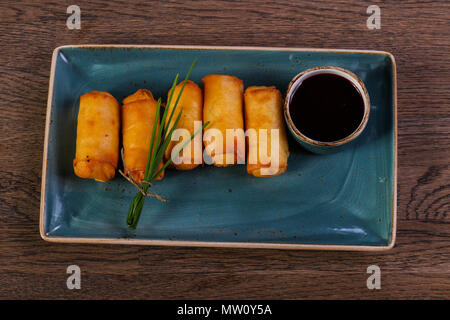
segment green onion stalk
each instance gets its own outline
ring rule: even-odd
[[[169,145],[173,133],[182,115],[182,109],[178,114],[172,126],[170,126],[171,121],[176,111],[178,104],[186,83],[196,62],[195,58],[187,74],[170,115],[168,113],[169,107],[173,97],[174,90],[177,84],[179,75],[177,74],[172,85],[166,106],[161,120],[161,124],[157,130],[161,106],[161,98],[158,99],[156,112],[145,170],[144,178],[140,187],[138,186],[139,191],[135,196],[130,205],[126,222],[129,229],[136,229],[138,223],[141,215],[146,196],[152,195],[163,201],[166,199],[149,192],[148,189],[155,180],[184,148],[188,145],[190,141],[210,123],[206,123],[191,136],[189,140],[184,143],[164,164],[161,169],[157,170],[158,166],[163,159],[164,154]],[[166,126],[166,119],[169,115]]]

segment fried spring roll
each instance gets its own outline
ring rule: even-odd
[[[205,128],[204,139],[205,151],[212,159],[212,163],[216,166],[227,166],[245,162],[245,145],[243,127],[244,127],[243,114],[243,82],[236,77],[227,75],[207,75],[202,79],[204,86],[204,96],[203,119],[204,123],[210,120],[210,124]],[[227,129],[234,130],[234,134],[230,134],[227,138]],[[216,135],[214,131],[221,134]],[[213,137],[211,139],[210,133]]]
[[[289,154],[288,145],[284,124],[282,106],[282,97],[280,91],[273,87],[253,86],[246,89],[244,96],[245,102],[245,118],[247,137],[248,135],[247,172],[257,177],[262,177],[275,176],[285,172],[287,168],[287,159]],[[261,133],[260,129],[267,129],[267,136],[262,136],[267,142],[267,146],[266,150],[260,150],[266,148],[261,143]],[[270,129],[278,129],[278,140],[275,135],[272,142],[272,135],[274,134]],[[255,129],[256,135],[252,136],[249,129]],[[272,149],[275,153],[278,148],[278,161],[276,161],[276,154],[272,154]]]
[[[141,183],[144,178],[145,171],[156,113],[157,107],[157,102],[150,91],[145,89],[141,89],[123,100],[122,113],[122,128],[124,155],[124,160],[127,173],[132,175],[136,182]],[[163,179],[164,172],[161,173],[156,180]],[[160,163],[157,170],[162,167],[162,163]],[[159,129],[159,120],[157,130]]]
[[[176,145],[175,153],[185,143],[185,139],[189,139],[202,125],[202,118],[203,100],[202,91],[198,85],[191,81],[187,81],[177,105],[176,111],[173,115],[169,125],[169,117],[173,109],[183,84],[181,83],[175,87],[171,102],[169,106],[168,113],[165,122],[168,128],[172,127],[177,117],[182,109],[182,114],[176,128],[179,129],[185,129],[185,135],[180,136],[178,141],[171,141],[165,153],[165,160],[170,159],[173,150]],[[202,163],[202,135],[200,132],[183,150],[179,155],[179,157],[170,165],[178,170],[190,170]],[[199,128],[194,127],[195,123]],[[168,96],[172,93],[169,91]]]
[[[114,177],[118,162],[119,142],[120,117],[119,104],[113,96],[106,92],[92,91],[81,96],[77,124],[76,154],[73,162],[74,172],[78,177],[95,179],[97,181],[106,182]]]

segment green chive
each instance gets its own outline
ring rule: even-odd
[[[178,73],[175,77],[161,121],[160,127],[157,131],[158,120],[160,115],[161,99],[158,99],[153,129],[149,148],[144,177],[145,182],[142,183],[142,190],[145,194],[150,186],[149,183],[153,182],[173,160],[172,157],[166,161],[162,168],[158,170],[159,163],[161,163],[164,155],[170,143],[172,135],[182,115],[182,111],[179,112],[173,125],[169,126],[178,105],[183,90],[197,59],[195,59],[192,64],[185,78],[179,93],[169,117],[166,125],[166,120],[168,112],[178,80]],[[126,222],[130,229],[136,228],[140,218],[145,200],[145,197],[140,190],[133,199],[130,205]],[[176,153],[176,157],[182,151],[195,136],[210,123],[206,123],[190,137]]]

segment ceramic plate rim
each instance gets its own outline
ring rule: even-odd
[[[84,45],[64,45],[56,47],[53,52],[50,74],[46,116],[41,187],[40,216],[39,228],[41,238],[46,241],[60,243],[99,244],[118,244],[141,245],[174,246],[248,248],[283,249],[326,250],[361,251],[385,251],[393,248],[396,241],[397,219],[397,70],[395,59],[391,53],[385,51],[369,50],[334,49],[301,48],[297,47],[266,47],[244,46],[202,46],[180,45],[135,45],[129,44],[125,45],[111,44],[88,44]],[[124,48],[173,49],[180,50],[185,49],[196,50],[200,49],[211,50],[249,50],[272,51],[300,51],[323,52],[336,52],[370,54],[378,54],[387,56],[391,61],[393,68],[393,78],[394,138],[394,163],[392,211],[391,236],[390,242],[386,245],[382,246],[352,245],[314,244],[295,244],[243,242],[188,241],[172,240],[126,239],[100,238],[72,237],[48,236],[45,231],[45,207],[46,181],[49,135],[52,105],[53,90],[56,64],[56,59],[60,51],[67,48],[79,48],[83,49],[104,48]]]

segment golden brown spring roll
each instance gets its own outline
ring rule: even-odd
[[[123,100],[122,113],[122,129],[125,167],[130,171],[127,173],[132,175],[136,182],[141,183],[144,177],[147,160],[152,134],[153,127],[157,109],[157,102],[150,91],[145,89],[141,89]],[[157,180],[163,179],[164,171],[157,177]],[[159,163],[158,171],[162,167],[162,163]],[[159,118],[158,121],[157,131],[159,128]]]
[[[119,104],[113,96],[106,92],[92,91],[81,96],[77,124],[76,154],[73,163],[74,171],[76,175],[82,178],[90,178],[98,181],[105,182],[113,178],[118,164],[119,140],[120,118]]]
[[[177,105],[176,111],[173,115],[169,125],[169,117],[173,109],[183,84],[181,83],[175,87],[174,91],[165,122],[168,128],[172,127],[179,113],[182,109],[182,115],[177,125],[176,129],[186,129],[185,134],[189,133],[189,138],[202,126],[202,118],[203,100],[202,91],[198,85],[191,81],[187,81]],[[172,162],[171,166],[179,170],[190,170],[202,163],[202,135],[200,132],[183,150],[176,161],[178,164]],[[173,148],[176,146],[175,151],[178,151],[188,138],[187,136],[180,136],[178,141],[171,141],[165,153],[165,158],[167,161],[171,157]],[[194,128],[195,121],[197,121],[197,125],[199,128]],[[169,91],[168,96],[172,93]],[[196,151],[194,147],[198,148]]]
[[[243,115],[243,82],[236,77],[227,75],[207,75],[202,79],[204,86],[204,96],[203,119],[204,123],[210,120],[210,124],[205,128],[204,137],[205,152],[212,158],[212,163],[216,166],[227,166],[245,162],[245,146],[243,126],[244,126]],[[214,134],[213,129],[221,131],[222,144]],[[231,135],[227,138],[226,129],[237,130],[235,135]],[[210,134],[214,135],[211,139],[207,139]]]
[[[245,114],[246,132],[248,137],[247,172],[257,177],[262,177],[275,176],[285,172],[287,168],[287,159],[289,154],[286,133],[284,125],[281,92],[274,87],[253,86],[246,89],[244,96],[245,102]],[[274,146],[278,143],[278,165],[272,153],[272,145],[271,141],[272,134],[271,129],[279,129],[279,136],[277,140],[274,135]],[[260,129],[267,129],[267,150],[261,150],[260,138],[261,134]],[[254,129],[256,132],[256,136],[252,136],[249,129]]]

